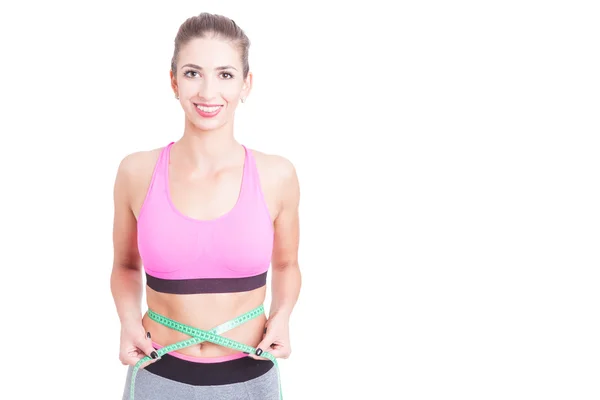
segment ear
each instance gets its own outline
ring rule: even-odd
[[[172,70],[169,71],[171,86],[174,92],[174,94],[178,95],[178,86],[176,78],[174,75]]]
[[[246,79],[245,78],[243,86],[242,88],[241,97],[244,98],[248,98],[252,88],[252,84],[253,78],[252,72],[249,72]]]

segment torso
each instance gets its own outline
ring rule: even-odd
[[[171,203],[182,216],[198,220],[213,220],[227,214],[236,204],[240,190],[243,164],[233,165],[216,173],[203,176],[195,176],[191,168],[185,168],[173,162],[169,166],[168,183]],[[146,300],[149,309],[182,323],[206,330],[211,329],[252,309],[263,303],[266,292],[265,286],[243,292],[227,293],[177,294],[157,292],[146,285]],[[153,173],[162,148],[136,153],[137,167],[133,174],[130,190],[131,210],[138,220],[149,188]],[[260,185],[271,225],[278,212],[277,175],[270,166],[270,156],[254,150],[249,150],[253,155],[260,178]],[[255,347],[262,339],[266,316],[261,316],[223,334],[223,336]],[[189,338],[189,336],[161,325],[144,315],[143,324],[146,330],[150,332],[153,341],[163,346]],[[234,354],[234,350],[207,342],[200,344],[179,350],[179,353],[195,357],[219,357]]]

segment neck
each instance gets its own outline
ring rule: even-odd
[[[185,127],[183,136],[174,146],[178,161],[194,167],[207,168],[217,168],[221,165],[231,163],[232,159],[237,159],[238,151],[242,150],[241,146],[235,139],[233,135],[233,128],[232,123],[226,124],[218,129],[212,130],[200,130],[186,119]]]

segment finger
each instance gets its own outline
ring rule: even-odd
[[[273,338],[269,336],[265,336],[261,342],[256,346],[256,352],[253,354],[248,354],[248,356],[258,360],[267,360],[267,358],[259,356],[264,352],[268,352],[271,353],[272,347],[271,349],[271,344],[275,343]]]
[[[256,354],[252,353],[246,353],[248,357],[258,360],[268,360],[267,358],[258,356]]]
[[[127,354],[123,357],[121,359],[122,364],[131,366],[135,366],[141,359],[145,357],[146,356],[139,351],[135,351]]]
[[[275,345],[275,347],[270,349],[269,352],[272,355],[276,358],[281,358],[285,359],[288,358],[291,352],[290,349],[285,346],[281,345]]]
[[[148,360],[144,362],[140,365],[140,369],[143,369],[149,365],[152,364],[158,360],[148,359],[150,360]],[[145,357],[147,356],[142,356]]]
[[[123,364],[133,366],[137,365],[142,359],[147,359],[141,364],[140,364],[139,368],[142,369],[155,362],[161,359],[159,358],[153,359],[142,352],[142,351],[138,349],[124,357]]]
[[[160,359],[159,358],[158,354],[153,346],[151,338],[150,332],[147,332],[144,338],[140,340],[136,344],[136,346],[140,349],[144,356],[145,355],[149,356],[154,360]]]

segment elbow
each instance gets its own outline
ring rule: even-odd
[[[299,269],[299,264],[295,259],[294,261],[280,262],[273,262],[272,265],[273,270],[282,271],[286,271],[292,269]]]

